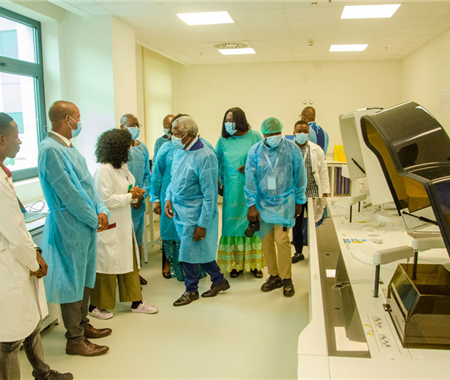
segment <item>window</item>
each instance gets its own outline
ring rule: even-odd
[[[45,115],[45,108],[43,76],[41,30],[39,22],[25,17],[0,7],[0,112],[5,112],[13,118],[19,127],[19,135],[22,142],[21,149],[14,160],[6,163],[16,181],[37,176],[37,167],[38,145],[44,135]]]

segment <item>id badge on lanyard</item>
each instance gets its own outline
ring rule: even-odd
[[[264,152],[265,157],[271,170],[271,175],[268,175],[267,178],[267,189],[270,190],[276,190],[277,188],[276,177],[274,174],[274,167],[276,167],[278,162],[278,156],[275,162],[274,166],[273,167],[268,156],[266,152]]]

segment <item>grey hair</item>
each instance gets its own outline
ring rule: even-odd
[[[172,125],[172,129],[177,127],[179,128],[181,132],[187,133],[192,137],[196,137],[198,134],[198,127],[195,121],[192,117],[188,116],[183,116],[173,121]]]

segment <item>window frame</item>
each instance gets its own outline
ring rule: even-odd
[[[36,63],[24,61],[0,55],[0,72],[31,77],[34,79],[37,134],[38,145],[45,137],[45,127],[46,123],[45,100],[44,79],[43,66],[42,43],[41,25],[40,22],[0,7],[0,17],[6,18],[33,28],[34,32],[35,50]],[[38,177],[38,168],[36,167],[13,171],[12,169],[12,177],[14,181],[18,181]]]

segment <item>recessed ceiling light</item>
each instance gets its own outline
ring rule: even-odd
[[[348,45],[331,45],[329,52],[354,52],[363,51],[367,48],[368,44],[350,44]]]
[[[218,12],[209,12],[193,13],[177,14],[178,17],[183,20],[186,24],[191,25],[202,25],[219,24],[234,23],[233,19],[230,16],[227,11],[222,11]]]
[[[401,4],[389,4],[387,5],[369,5],[349,6],[345,6],[342,14],[340,19],[348,19],[371,18],[390,18],[397,10]]]
[[[221,54],[226,55],[235,55],[252,54],[256,54],[255,50],[252,48],[239,48],[237,49],[218,49]]]

